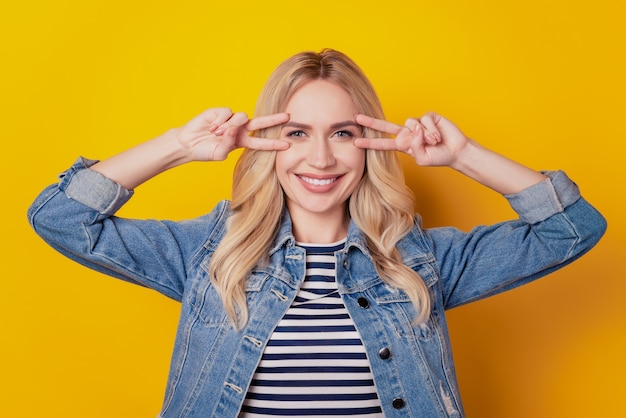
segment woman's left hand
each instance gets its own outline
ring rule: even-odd
[[[366,149],[389,150],[395,150],[407,153],[413,157],[418,165],[425,166],[452,166],[470,140],[462,133],[458,127],[437,113],[428,113],[420,118],[408,118],[404,127],[387,121],[360,114],[356,116],[356,122],[362,126],[393,135],[395,138],[356,138],[354,144],[358,147]]]

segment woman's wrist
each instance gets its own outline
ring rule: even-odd
[[[474,168],[479,162],[481,158],[481,154],[483,154],[490,151],[479,144],[475,141],[468,138],[467,142],[463,146],[459,151],[455,159],[450,163],[449,167],[461,173],[471,177],[471,173],[475,170]]]

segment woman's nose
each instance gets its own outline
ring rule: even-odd
[[[315,138],[311,143],[307,158],[310,165],[318,169],[322,169],[333,166],[336,162],[330,141],[324,138]]]

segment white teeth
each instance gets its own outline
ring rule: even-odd
[[[320,186],[328,185],[334,182],[338,178],[322,179],[316,179],[300,176],[299,176],[302,180],[308,183],[313,185]]]

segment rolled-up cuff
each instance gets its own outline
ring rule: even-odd
[[[510,205],[518,214],[521,220],[531,224],[542,221],[556,214],[561,212],[567,207],[577,201],[581,196],[578,186],[562,171],[546,171],[542,173],[549,177],[541,182],[529,187],[518,193],[503,196],[508,200]]]
[[[60,178],[59,189],[63,191],[68,197],[81,203],[105,215],[112,215],[128,201],[133,196],[133,191],[125,188],[100,173],[90,169],[89,167],[96,163],[96,160],[91,160],[80,157],[68,170],[60,174]]]

